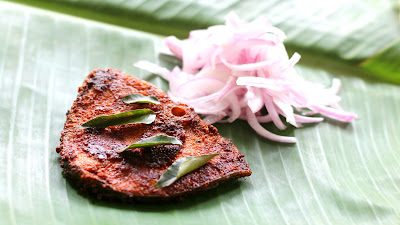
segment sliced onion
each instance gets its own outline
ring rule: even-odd
[[[346,112],[342,110],[335,109],[330,107],[322,106],[313,106],[309,108],[319,113],[337,120],[345,122],[349,122],[357,118],[357,115],[353,113],[349,112]]]
[[[258,122],[261,123],[267,123],[272,121],[272,119],[270,115],[265,115],[263,116],[258,116],[256,117]]]
[[[222,113],[218,114],[216,114],[206,115],[203,119],[204,122],[211,124],[221,121],[226,115]]]
[[[229,117],[225,120],[230,123],[231,123],[240,117],[241,111],[240,104],[239,106],[239,101],[236,95],[232,94],[228,96],[226,96],[227,101],[230,103],[230,108]]]
[[[264,102],[269,115],[272,121],[278,128],[282,130],[286,129],[286,127],[282,122],[279,116],[279,114],[275,105],[272,98],[268,95],[264,95]]]
[[[296,120],[294,116],[294,114],[292,106],[288,104],[278,100],[274,99],[274,102],[277,108],[283,113],[280,114],[284,116],[285,118],[286,116],[286,121],[296,127],[298,127]]]
[[[294,115],[294,116],[297,122],[302,123],[315,123],[322,122],[324,119],[320,117],[311,117],[303,116],[295,114]]]
[[[332,86],[327,90],[333,94],[338,94],[341,87],[341,81],[339,79],[335,78],[332,81]]]
[[[251,71],[259,69],[261,69],[272,64],[272,62],[270,61],[266,61],[254,63],[245,64],[239,65],[235,65],[227,62],[226,59],[222,58],[221,57],[221,62],[229,68],[233,70],[246,71]]]
[[[249,86],[267,89],[268,90],[270,91],[281,92],[285,91],[284,85],[285,87],[286,85],[282,83],[284,82],[275,81],[274,79],[270,79],[262,77],[239,77],[236,82],[237,85]]]
[[[257,120],[256,116],[254,115],[250,109],[247,109],[247,120],[249,124],[259,135],[264,137],[270,140],[279,142],[290,143],[294,143],[296,142],[296,138],[292,137],[282,136],[274,134],[262,127]]]
[[[148,62],[140,61],[135,66],[160,75],[169,81],[170,87],[168,94],[172,100],[181,102],[192,106],[198,114],[204,114],[204,120],[209,123],[222,122],[232,122],[238,119],[247,120],[249,124],[259,135],[274,141],[292,143],[297,140],[293,137],[275,135],[259,124],[272,122],[281,130],[286,129],[287,125],[280,118],[285,118],[287,123],[300,128],[302,123],[317,123],[323,121],[323,117],[309,117],[318,114],[342,121],[349,122],[357,118],[356,114],[345,111],[338,106],[341,99],[337,94],[341,86],[340,80],[334,79],[330,88],[305,80],[299,75],[294,67],[301,57],[298,53],[294,53],[290,59],[283,44],[286,35],[280,29],[273,27],[265,17],[260,17],[251,22],[241,20],[234,12],[227,15],[225,25],[212,26],[207,29],[191,31],[188,39],[180,40],[175,37],[168,37],[163,40],[171,53],[182,60],[183,69],[176,67],[171,71]]]
[[[247,87],[247,92],[244,97],[247,101],[247,106],[251,109],[253,113],[255,113],[259,111],[263,108],[264,104],[261,90],[251,87]]]
[[[171,52],[172,54],[181,59],[182,59],[182,49],[181,44],[182,46],[182,41],[178,39],[174,36],[171,36],[164,39],[164,42]]]
[[[174,92],[179,93],[182,98],[188,99],[197,98],[202,96],[206,96],[216,92],[223,88],[225,86],[225,82],[221,80],[216,78],[205,77],[201,77],[199,78],[195,78],[191,79],[186,82],[179,85]]]
[[[170,81],[170,76],[171,72],[167,69],[156,64],[146,61],[139,61],[135,63],[134,62],[134,66],[139,68],[161,76],[165,79],[169,81]]]

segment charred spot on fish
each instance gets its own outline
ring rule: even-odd
[[[218,132],[217,128],[212,125],[208,125],[208,131],[214,134],[217,134]]]
[[[165,145],[161,146],[157,146],[146,148],[141,148],[126,150],[120,154],[125,161],[130,164],[138,166],[138,165],[153,168],[161,168],[171,164],[174,160],[181,147],[174,145]]]
[[[98,134],[96,135],[103,133],[104,133],[104,128],[97,128],[87,127],[89,128],[85,128],[84,131],[86,134]]]
[[[182,128],[183,128],[182,124],[181,124],[177,122],[172,122],[168,123],[156,123],[154,128],[155,130],[159,130],[164,133],[168,135],[175,136],[182,132]]]
[[[104,91],[108,89],[109,89],[111,82],[109,82],[115,79],[115,77],[109,74],[104,71],[98,70],[100,71],[96,71],[95,74],[94,74],[88,78],[87,83],[88,89],[94,88],[94,90],[99,91]]]
[[[245,162],[244,155],[242,154],[238,156],[238,161],[241,162]]]
[[[91,89],[93,87],[94,83],[92,82],[88,82],[87,85],[87,89]]]

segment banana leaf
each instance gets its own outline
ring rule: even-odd
[[[399,224],[400,214],[400,120],[400,86],[399,41],[398,2],[389,0],[341,1],[171,1],[91,1],[87,0],[29,1],[18,0],[18,4],[0,1],[0,224],[217,224]],[[305,78],[328,86],[334,77],[342,79],[341,104],[345,109],[358,113],[359,119],[349,125],[327,119],[322,123],[284,132],[297,137],[298,143],[292,145],[271,142],[256,135],[244,121],[216,125],[222,135],[232,140],[245,156],[253,172],[251,177],[227,183],[205,193],[190,197],[184,201],[159,204],[132,204],[94,200],[81,195],[62,176],[56,151],[66,112],[70,107],[85,76],[96,68],[115,68],[151,82],[166,91],[169,85],[161,78],[132,67],[132,63],[138,60],[147,60],[171,67],[175,63],[157,55],[164,35],[185,37],[190,30],[224,22],[223,17],[231,10],[236,11],[242,18],[251,19],[265,13],[275,25],[284,30],[288,35],[287,46],[290,52],[299,52],[303,57],[296,70]],[[276,130],[272,125],[267,125],[267,129]]]

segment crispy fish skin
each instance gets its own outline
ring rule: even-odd
[[[207,124],[195,113],[193,109],[183,104],[172,102],[168,96],[160,89],[149,83],[113,69],[97,69],[90,74],[78,90],[78,96],[70,110],[66,113],[67,117],[60,139],[61,143],[56,150],[61,156],[60,162],[65,176],[75,186],[83,192],[95,196],[99,199],[143,200],[180,198],[189,194],[213,188],[223,181],[251,175],[251,171],[242,154],[238,150],[231,141],[220,136],[214,126]],[[98,116],[118,113],[143,108],[150,108],[157,114],[155,121],[151,124],[139,124],[121,125],[100,129],[79,129],[80,125]],[[153,187],[159,178],[176,159],[190,155],[194,156],[213,153],[221,153],[203,166],[187,174],[169,186],[161,188]],[[115,152],[143,138],[152,136],[157,134],[164,134],[176,137],[183,143],[182,147],[176,146],[158,146],[150,148],[142,148],[130,150],[120,153]],[[122,102],[122,97],[134,93],[140,93],[144,95],[158,97],[161,104],[138,103],[128,104]]]

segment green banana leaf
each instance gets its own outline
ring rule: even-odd
[[[398,224],[400,220],[400,131],[400,67],[400,32],[398,18],[399,3],[393,0],[301,1],[146,1],[91,1],[87,0],[29,1],[18,0],[18,4],[0,1],[0,224],[93,224],[313,224]],[[133,67],[132,63],[138,60],[147,60],[171,67],[175,63],[158,56],[158,51],[164,35],[176,35],[183,38],[191,30],[223,22],[224,17],[231,9],[244,18],[251,19],[265,13],[275,25],[284,30],[288,35],[287,46],[290,52],[299,52],[303,57],[297,69],[306,79],[328,85],[334,77],[341,78],[343,85],[340,95],[344,109],[358,113],[359,119],[347,125],[328,119],[322,123],[284,132],[296,136],[298,143],[293,145],[274,143],[257,136],[245,122],[237,121],[231,124],[217,124],[220,133],[233,141],[245,156],[253,172],[251,177],[222,185],[215,189],[189,198],[184,201],[159,204],[131,204],[93,200],[81,195],[62,177],[58,154],[56,152],[66,112],[70,107],[85,76],[96,68],[115,68],[149,81],[167,91],[168,85],[163,79]],[[268,129],[276,130],[271,124]]]

